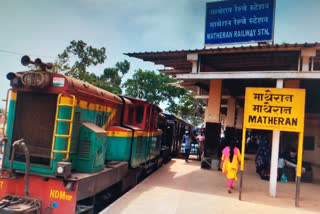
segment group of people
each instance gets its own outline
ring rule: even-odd
[[[193,135],[192,137],[189,132],[190,131],[185,131],[185,133],[182,140],[184,144],[185,152],[185,162],[187,162],[189,161],[189,157],[191,150],[191,144],[194,143],[198,143],[198,154],[200,158],[204,149],[204,142],[205,140],[204,131],[201,131],[201,133],[198,133],[196,137]]]
[[[227,179],[227,192],[231,194],[233,187],[233,183],[238,180],[237,175],[238,170],[241,162],[241,153],[238,147],[236,140],[232,138],[225,140],[221,148],[221,157],[220,168],[225,175]],[[256,171],[262,179],[269,180],[270,176],[271,149],[271,145],[266,136],[260,136],[259,141],[258,147],[256,153],[256,157],[255,161],[256,165]],[[205,139],[204,132],[202,132],[195,137],[193,134],[192,138],[190,134],[187,130],[183,138],[183,142],[185,145],[185,161],[188,162],[189,157],[191,149],[191,143],[197,141],[199,145],[199,154],[201,155],[204,150],[204,143]],[[279,155],[279,168],[293,168],[294,173],[297,166],[297,151],[291,146],[287,151]],[[304,173],[311,170],[311,165],[303,161],[302,168],[302,173]],[[282,164],[280,160],[284,161]]]
[[[232,138],[224,143],[221,153],[221,157],[220,168],[225,175],[227,179],[227,192],[231,194],[233,187],[233,183],[238,180],[237,175],[238,170],[241,162],[241,153],[237,146],[236,141]],[[262,179],[269,180],[270,176],[271,149],[271,146],[266,136],[261,136],[259,142],[258,147],[256,153],[256,157],[255,161],[256,165],[256,171]],[[199,133],[197,136],[193,135],[190,135],[189,131],[186,131],[183,137],[183,142],[185,146],[185,161],[188,162],[192,143],[198,142],[199,146],[199,155],[201,155],[204,150],[204,143],[205,139],[204,132]],[[290,147],[286,152],[280,155],[280,160],[283,159],[283,164],[279,163],[280,168],[284,167],[288,167],[297,168],[297,153],[294,148]],[[311,169],[310,164],[303,162],[302,173],[303,173]]]
[[[260,141],[257,149],[255,162],[256,164],[256,172],[260,175],[261,179],[268,180],[269,180],[270,176],[271,154],[271,145],[267,138],[268,137],[263,137]],[[279,153],[279,157],[278,168],[282,168],[293,169],[292,171],[294,174],[297,167],[297,152],[295,148],[293,147],[289,147],[284,153],[280,154]],[[302,173],[304,173],[311,170],[311,166],[308,162],[303,162],[302,165]],[[277,177],[280,179],[281,174]]]

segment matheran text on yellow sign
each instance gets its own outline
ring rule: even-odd
[[[303,132],[304,128],[305,99],[305,89],[296,89],[262,88],[246,88],[245,101],[244,124],[244,128],[274,130],[294,132]]]

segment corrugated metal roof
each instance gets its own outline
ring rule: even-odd
[[[301,48],[305,48],[318,47],[320,48],[320,43],[314,42],[316,43],[300,43],[290,44],[286,43],[282,44],[278,44],[270,45],[272,44],[261,45],[251,46],[253,45],[247,46],[243,46],[235,47],[237,46],[220,48],[221,47],[211,48],[193,49],[183,50],[161,51],[141,52],[123,53],[126,55],[133,57],[140,58],[139,56],[149,55],[160,56],[168,54],[172,55],[173,54],[181,54],[196,53],[203,54],[216,53],[228,51],[246,51],[263,50],[267,51],[271,49],[275,49],[281,50],[279,49],[290,50],[297,50]]]
[[[179,73],[187,73],[191,72],[192,66],[192,62],[187,59],[188,54],[196,53],[202,59],[199,61],[207,67],[203,68],[202,66],[202,72],[215,71],[243,71],[266,70],[264,71],[273,70],[295,70],[298,66],[298,59],[302,48],[315,48],[319,50],[315,59],[315,66],[320,68],[320,43],[302,43],[300,44],[297,43],[293,44],[273,44],[275,45],[266,44],[253,46],[225,47],[208,48],[189,50],[182,50],[155,52],[125,53],[126,55],[154,63],[157,65],[162,65],[168,68],[173,68],[173,71],[165,70],[161,72],[174,76]]]

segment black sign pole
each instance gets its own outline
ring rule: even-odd
[[[245,151],[246,135],[246,128],[244,125],[243,127],[242,140],[241,155],[241,159],[240,176],[240,181],[239,196],[239,200],[242,200],[242,194],[243,178],[244,162]]]
[[[242,200],[242,193],[243,179],[243,172],[241,169],[240,174],[240,181],[239,196],[239,200]]]
[[[299,133],[298,151],[297,169],[296,172],[296,189],[295,206],[298,207],[299,207],[300,191],[301,178],[302,162],[303,144],[303,131]]]
[[[296,176],[296,191],[295,202],[295,206],[298,207],[299,207],[300,190],[301,178],[300,176]]]

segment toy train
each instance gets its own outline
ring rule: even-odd
[[[163,160],[168,161],[172,155],[178,152],[181,138],[186,129],[192,130],[193,126],[173,116],[162,114],[160,107],[138,99],[116,95],[84,82],[56,73],[45,71],[52,65],[44,63],[39,59],[32,62],[28,56],[24,56],[21,61],[23,65],[35,64],[42,69],[15,73],[10,73],[6,76],[11,82],[12,89],[8,90],[7,104],[8,108],[5,120],[7,124],[2,132],[7,134],[1,139],[3,147],[3,155],[0,182],[0,213],[92,213],[97,211],[98,196],[107,201],[111,191],[116,191],[118,195],[137,184],[140,176],[160,166]]]

